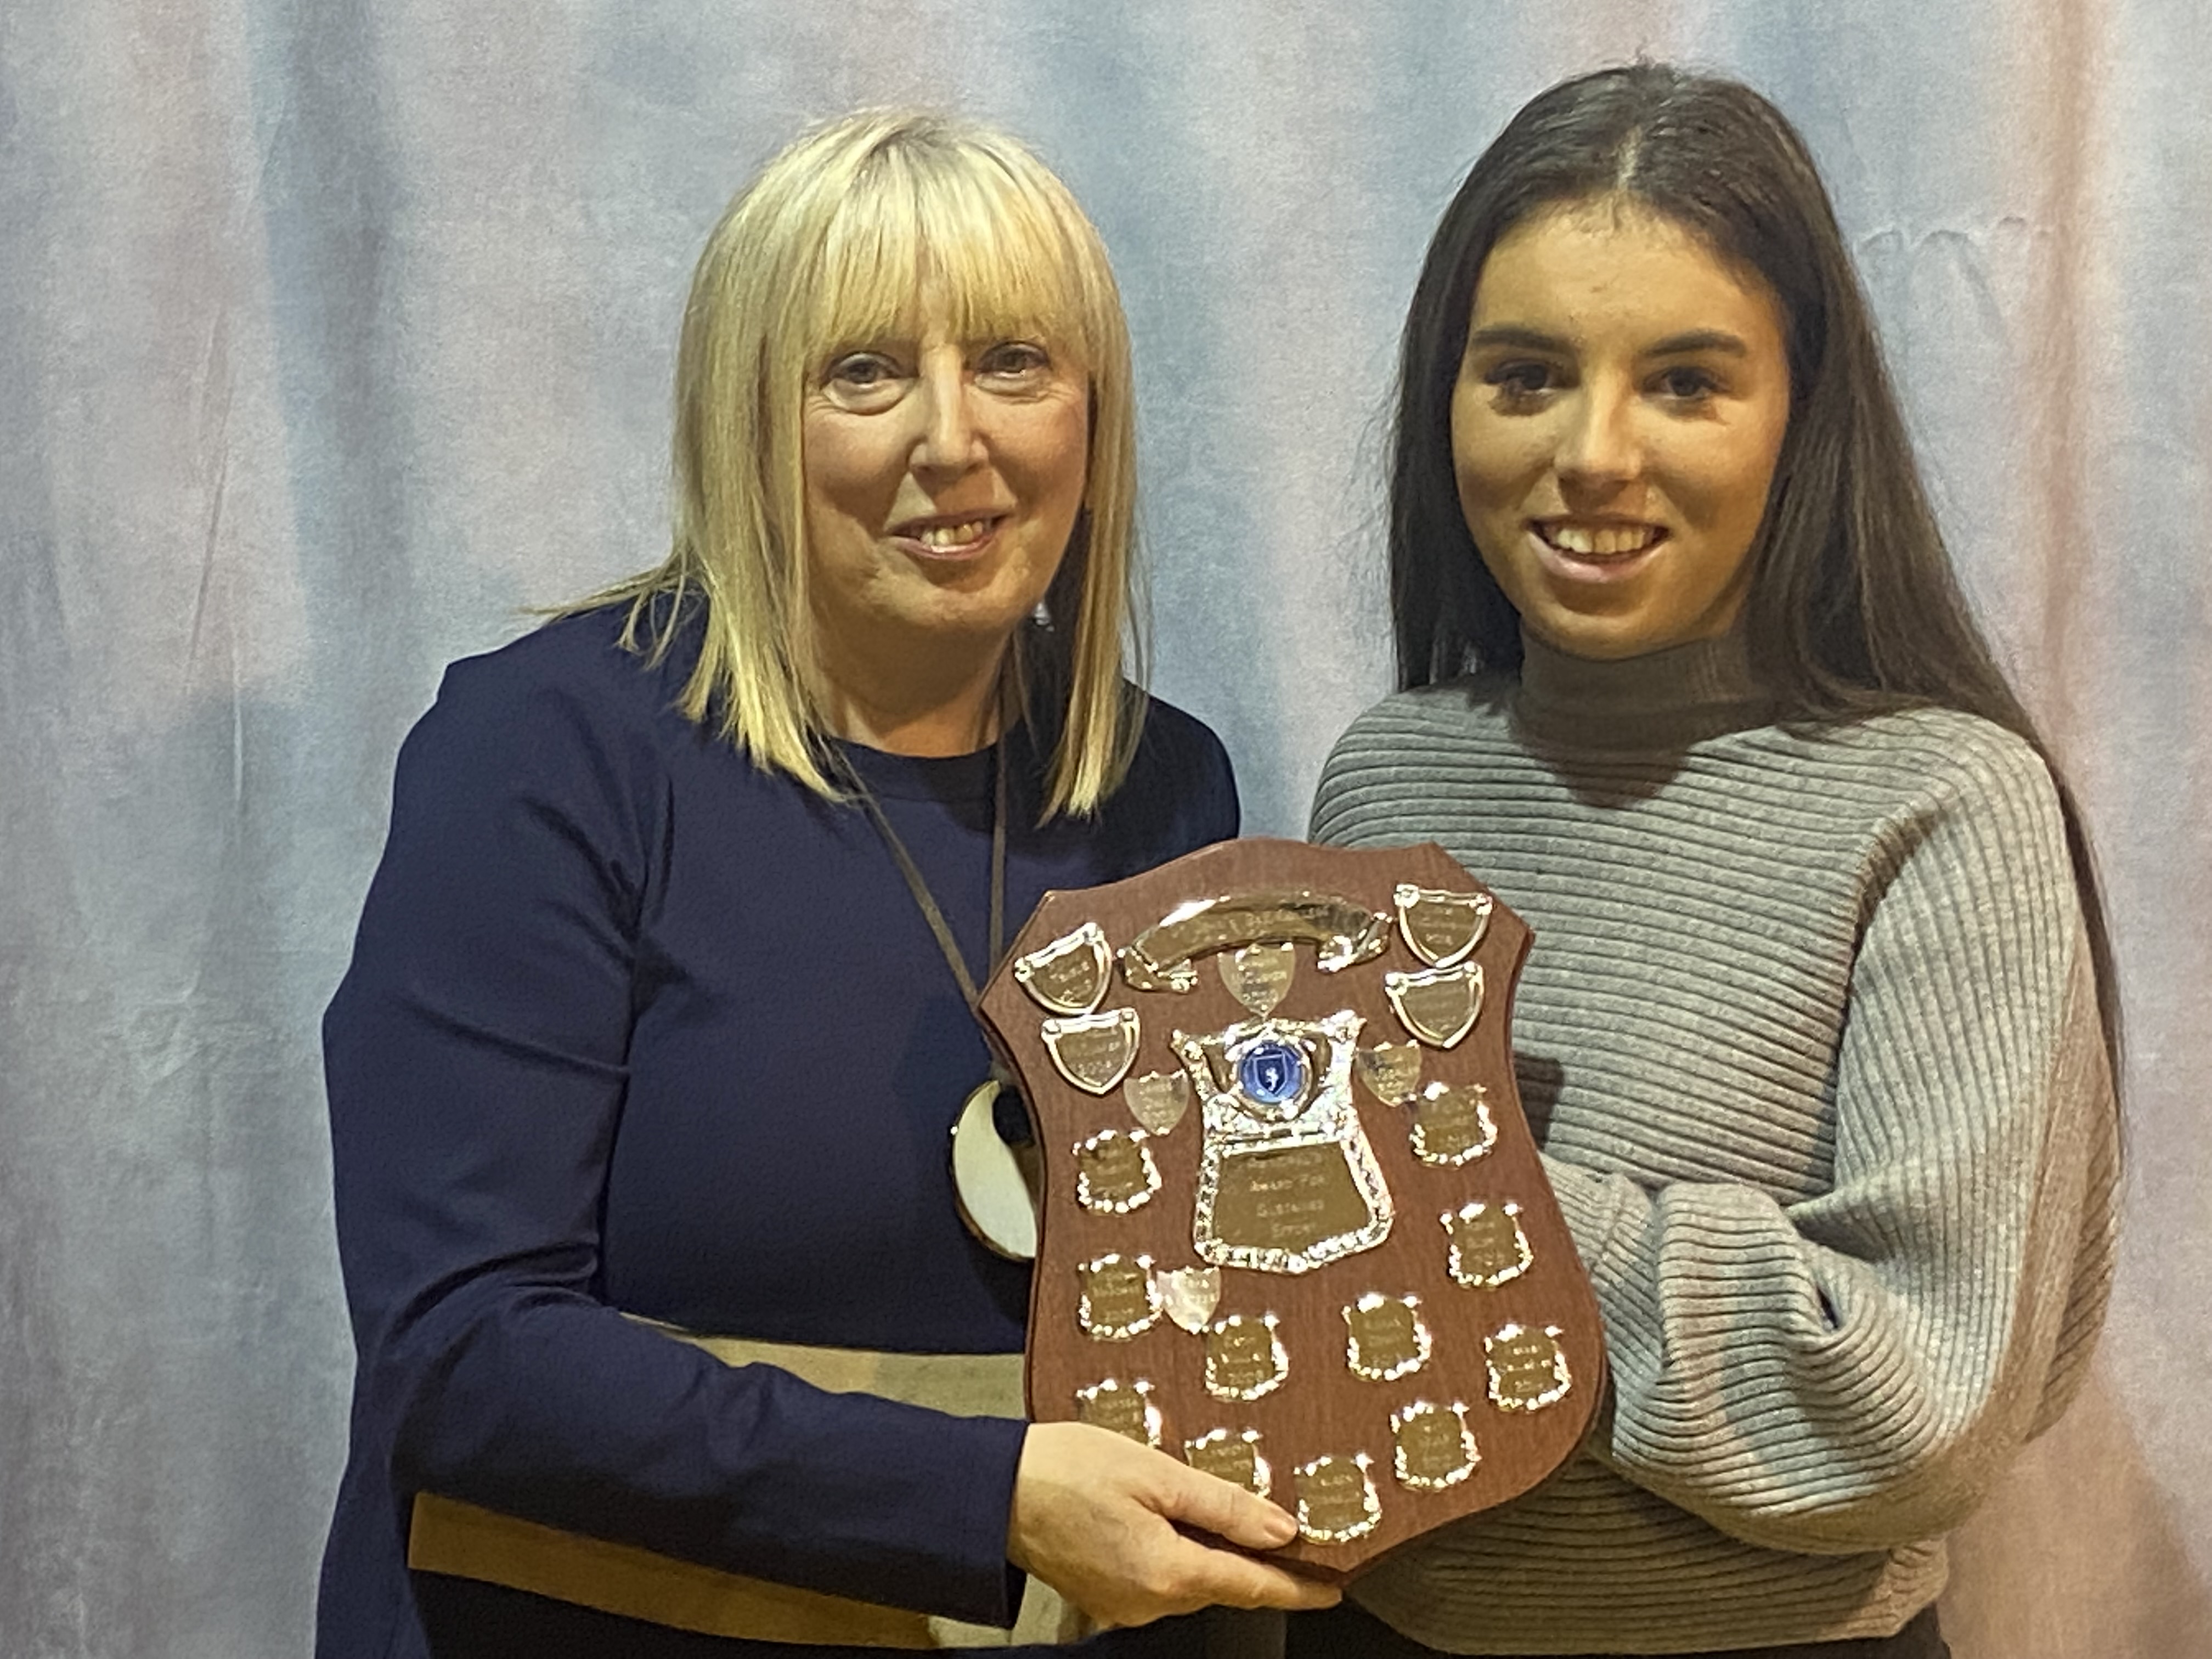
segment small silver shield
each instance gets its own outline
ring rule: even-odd
[[[1465,959],[1476,948],[1486,933],[1495,902],[1491,895],[1430,889],[1401,883],[1395,888],[1395,904],[1401,935],[1415,955],[1432,967],[1450,967]]]
[[[1437,1048],[1452,1048],[1466,1036],[1479,1016],[1483,1000],[1483,975],[1480,964],[1466,964],[1457,967],[1410,973],[1389,972],[1383,976],[1386,996],[1406,1029],[1423,1042]]]
[[[1166,1136],[1182,1120],[1192,1104],[1193,1094],[1188,1076],[1181,1071],[1174,1073],[1152,1073],[1129,1079],[1121,1085],[1124,1099],[1133,1118],[1153,1135]]]
[[[1091,1095],[1106,1095],[1122,1081],[1135,1057],[1139,1036],[1139,1019],[1133,1009],[1118,1008],[1098,1013],[1044,1020],[1041,1035],[1055,1066],[1067,1081]]]

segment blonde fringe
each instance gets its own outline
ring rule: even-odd
[[[913,327],[923,299],[916,273],[927,269],[944,284],[963,334],[1039,331],[1073,349],[1090,374],[1091,412],[1084,545],[1068,550],[1084,563],[1073,616],[1052,617],[1066,653],[1066,708],[1049,763],[1044,817],[1091,814],[1125,777],[1140,734],[1145,642],[1135,549],[1133,412],[1126,320],[1101,240],[1063,185],[1020,144],[991,130],[924,112],[892,111],[855,114],[803,137],[778,155],[725,212],[696,268],[678,356],[672,549],[661,563],[556,611],[555,615],[626,604],[622,643],[656,664],[666,659],[678,617],[695,601],[705,610],[701,653],[677,705],[689,719],[714,726],[755,761],[829,799],[842,793],[824,768],[819,663],[811,645],[799,408],[807,379],[830,352],[886,330]],[[1024,708],[1036,679],[1021,629],[1006,665],[1009,702]]]

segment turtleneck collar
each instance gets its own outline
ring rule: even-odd
[[[1746,641],[1740,629],[1716,639],[1697,641],[1630,659],[1601,660],[1568,656],[1523,632],[1523,661],[1514,708],[1520,723],[1531,735],[1571,744],[1610,748],[1673,748],[1771,722],[1773,707],[1753,678]]]

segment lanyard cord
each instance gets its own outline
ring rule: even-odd
[[[841,769],[894,860],[972,1012],[980,1001],[981,990],[939,907],[920,870],[875,796],[850,760],[840,754]],[[1004,928],[1005,866],[1007,839],[1008,791],[1006,742],[1003,734],[992,751],[994,776],[991,858],[988,957],[985,977],[994,969],[1005,948]]]

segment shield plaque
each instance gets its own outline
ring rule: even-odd
[[[1129,881],[1046,896],[983,995],[981,1016],[1030,1105],[1042,1157],[1042,1191],[1026,1370],[1032,1419],[1097,1422],[1271,1498],[1298,1518],[1301,1535],[1280,1554],[1319,1576],[1340,1580],[1418,1534],[1524,1493],[1571,1455],[1592,1423],[1607,1378],[1596,1303],[1547,1181],[1514,1086],[1510,1011],[1530,929],[1437,846],[1354,851],[1248,839],[1207,848]],[[1089,963],[1109,962],[1099,994]]]

